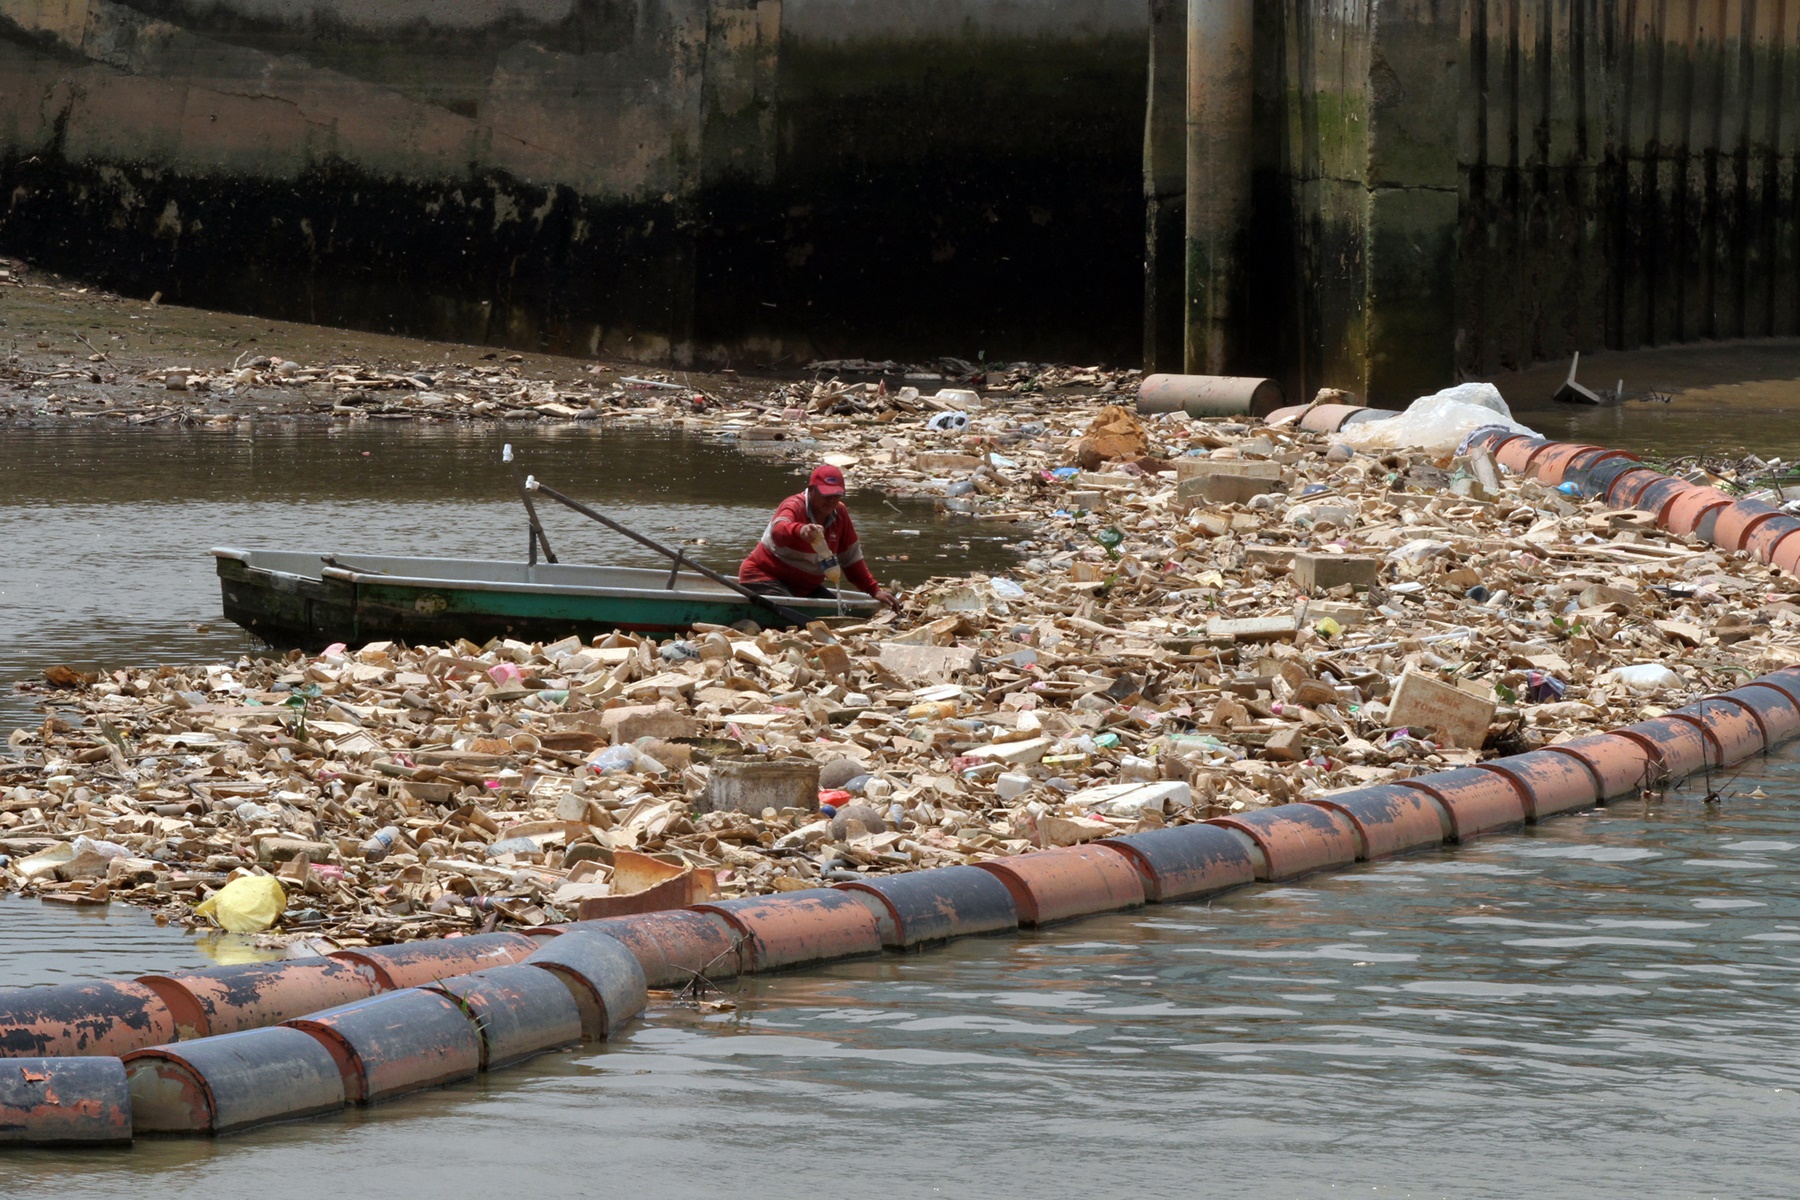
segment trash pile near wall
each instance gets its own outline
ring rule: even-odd
[[[1800,660],[1795,578],[1758,558],[1665,533],[1666,514],[1602,504],[1655,475],[1626,456],[1521,437],[1459,453],[1359,452],[1328,437],[1345,416],[1316,409],[1267,427],[1247,420],[1140,419],[1126,408],[1022,396],[995,405],[952,388],[853,413],[878,387],[795,384],[774,403],[707,414],[713,432],[845,466],[859,506],[879,487],[939,496],[948,519],[1019,531],[1025,561],[1004,577],[943,578],[908,595],[905,617],[776,632],[707,628],[662,643],[621,633],[585,643],[338,647],[326,653],[85,677],[53,670],[50,716],[10,739],[18,763],[0,761],[0,875],[8,887],[78,904],[127,899],[186,923],[212,919],[356,946],[501,925],[526,927],[701,898],[749,896],[976,862],[1218,818],[1474,764],[1651,718]],[[1627,785],[1650,788],[1680,774],[1650,755]],[[1748,520],[1737,545],[1791,527]],[[1689,506],[1718,523],[1724,504]]]

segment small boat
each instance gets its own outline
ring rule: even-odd
[[[773,610],[692,571],[565,564],[255,550],[213,548],[226,617],[271,645],[314,650],[338,641],[354,645],[383,640],[430,643],[466,638],[479,644],[497,636],[527,641],[543,641],[615,631],[678,633],[701,623],[729,625],[744,621],[771,628],[786,624]],[[836,599],[775,598],[780,606],[808,618],[868,617],[879,607],[870,596],[839,592]]]

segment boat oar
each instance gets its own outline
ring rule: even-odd
[[[548,563],[555,564],[559,561],[549,543],[524,480],[520,476],[518,467],[515,463],[512,445],[508,443],[503,446],[503,462],[509,466],[522,502],[528,514],[529,531],[528,540],[528,563],[535,563],[540,543]]]
[[[527,492],[536,491],[630,539],[673,560],[678,566],[687,565],[705,577],[736,592],[751,602],[769,610],[786,623],[803,626],[815,618],[782,605],[686,557],[683,552],[669,548],[621,524],[593,509],[528,476],[523,486]]]

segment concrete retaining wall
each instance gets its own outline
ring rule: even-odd
[[[1134,358],[1139,338],[1139,190],[1146,14],[1112,0],[432,0],[0,0],[0,248],[134,293],[330,324],[653,361],[802,360],[817,353],[1062,355]]]
[[[1287,368],[1292,395],[1323,385],[1347,387],[1380,403],[1406,400],[1464,377],[1514,369],[1581,350],[1624,349],[1701,339],[1800,335],[1800,8],[1780,0],[1418,0],[1264,0],[1258,11],[1257,214],[1250,235],[1259,267],[1239,283],[1257,317],[1241,330],[1242,369]]]

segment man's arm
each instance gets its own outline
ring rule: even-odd
[[[899,601],[879,584],[866,562],[859,539],[846,508],[838,517],[841,534],[837,556],[845,577],[855,586],[880,602],[895,610],[899,611]]]

